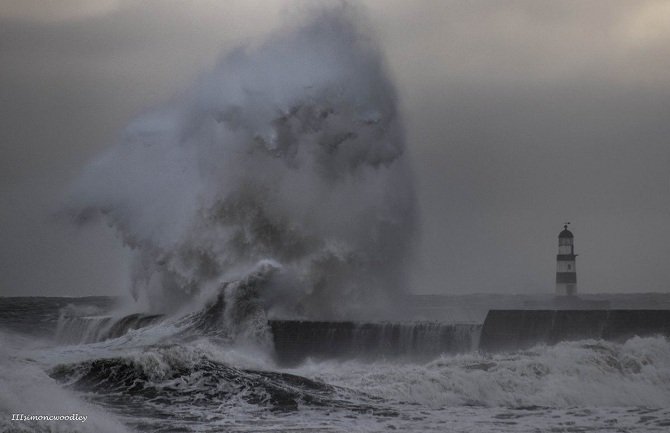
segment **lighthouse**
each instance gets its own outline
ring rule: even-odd
[[[576,295],[577,288],[576,265],[576,254],[574,254],[574,236],[572,232],[568,230],[568,223],[566,223],[563,230],[559,234],[559,248],[557,258],[556,285],[556,296],[572,296]]]

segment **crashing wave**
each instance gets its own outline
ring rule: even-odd
[[[154,326],[173,329],[165,335],[159,332],[160,338],[179,339],[210,337],[226,343],[233,343],[239,346],[247,344],[267,347],[271,346],[269,327],[265,309],[259,301],[258,289],[262,284],[276,269],[270,265],[265,264],[240,280],[225,283],[216,296],[206,301],[202,307],[194,312],[169,316],[158,314],[147,314],[135,313],[119,317],[105,316],[91,316],[84,314],[91,311],[85,309],[80,311],[69,307],[62,309],[56,331],[56,339],[61,342],[70,343],[92,343],[124,336],[131,332]]]
[[[415,219],[413,184],[405,149],[405,139],[395,92],[374,39],[359,28],[350,7],[337,7],[317,14],[302,28],[281,30],[259,46],[241,48],[225,56],[211,73],[205,74],[189,91],[135,119],[125,130],[118,144],[89,165],[73,188],[68,210],[79,223],[101,218],[118,232],[123,240],[135,253],[132,289],[135,296],[147,296],[153,311],[172,311],[199,293],[218,290],[225,282],[238,280],[266,261],[277,263],[277,271],[257,288],[272,309],[317,318],[352,316],[364,306],[366,316],[385,309],[405,287],[405,273],[410,255]]]

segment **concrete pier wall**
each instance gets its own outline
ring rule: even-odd
[[[587,339],[600,339],[622,341],[634,336],[642,336],[659,335],[670,336],[670,310],[491,310],[487,315],[482,329],[479,349],[490,352],[525,349],[540,343],[553,344],[564,341]]]
[[[285,364],[295,364],[308,357],[333,359],[352,358],[391,358],[404,357],[416,359],[430,359],[445,353],[463,353],[476,350],[481,326],[477,324],[462,324],[454,325],[431,322],[407,323],[370,323],[336,322],[282,321],[269,321],[273,336],[276,357],[279,362]]]

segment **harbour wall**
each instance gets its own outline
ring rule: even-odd
[[[492,352],[523,350],[538,344],[555,344],[562,341],[593,339],[623,341],[633,336],[670,335],[670,310],[560,310],[489,310],[483,324],[452,324],[436,322],[387,322],[377,323],[282,320],[269,320],[268,325],[272,334],[275,356],[278,362],[285,365],[296,364],[308,358],[319,359],[380,358],[429,360],[443,354],[455,354],[475,351]],[[160,323],[164,316],[134,314],[120,318],[104,317],[60,317],[56,331],[57,339],[71,343],[87,343],[119,337],[130,331]],[[213,326],[216,330],[220,323],[216,321],[205,326],[195,323],[195,332],[206,332]]]
[[[393,358],[430,359],[443,354],[466,353],[477,349],[481,324],[445,324],[433,322],[387,323],[325,322],[273,320],[269,322],[273,337],[276,359],[283,364],[295,364],[309,357],[314,358],[340,359],[345,358]]]
[[[634,336],[644,336],[659,335],[670,336],[670,310],[490,310],[487,315],[481,332],[479,349],[486,352],[491,352],[526,349],[540,343],[553,344],[563,341],[590,339],[600,339],[614,341],[623,341]]]

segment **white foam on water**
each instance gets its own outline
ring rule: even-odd
[[[361,363],[356,361],[340,362],[311,362],[293,370],[297,374],[357,390],[377,396],[434,408],[450,406],[472,405],[509,407],[536,406],[567,408],[572,407],[642,406],[659,408],[670,407],[670,343],[663,337],[635,338],[622,344],[600,341],[565,342],[552,346],[539,346],[524,352],[489,356],[473,353],[441,358],[425,364],[386,362]]]
[[[100,407],[90,403],[64,388],[56,381],[47,375],[42,365],[26,357],[26,349],[32,345],[31,340],[0,332],[0,404],[0,431],[15,432],[38,432],[71,433],[79,432],[104,433],[122,433],[131,431],[112,414]],[[69,415],[76,414],[88,416],[86,421],[12,421],[12,414],[38,415]]]

